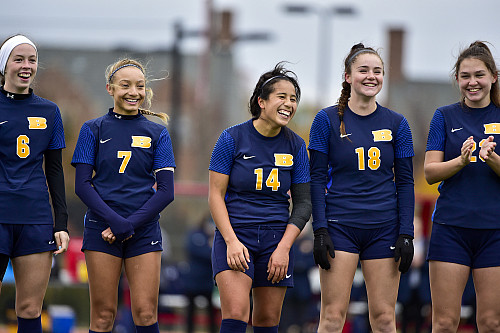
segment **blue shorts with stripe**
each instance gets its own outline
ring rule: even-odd
[[[48,224],[0,224],[0,253],[7,255],[11,258],[26,255],[50,251],[55,251],[57,247],[54,238],[54,229],[52,225]]]
[[[395,244],[399,235],[399,224],[394,224],[386,225],[382,227],[370,229],[363,229],[330,222],[328,227],[328,231],[333,243],[335,250],[359,254],[360,260],[364,260],[388,258],[394,257],[394,249],[391,249]]]
[[[500,230],[498,229],[476,229],[459,227],[437,223],[433,223],[431,236],[427,260],[431,260],[447,262],[465,265],[474,269],[478,268],[495,267],[500,266]]]
[[[277,283],[273,283],[268,280],[268,274],[267,269],[270,258],[283,236],[287,225],[282,222],[278,224],[274,223],[260,224],[249,226],[235,227],[234,231],[239,241],[248,249],[250,257],[249,268],[244,272],[253,280],[252,287],[293,287],[293,270],[294,262],[293,247],[290,251],[288,268],[285,279]],[[216,229],[215,233],[212,251],[212,266],[214,279],[219,272],[231,269],[227,263],[227,249],[226,244],[220,232]]]
[[[102,231],[107,230],[107,225],[100,223],[95,223],[89,227],[87,222],[85,227],[82,247],[82,251],[88,250],[106,253],[124,259],[155,251],[162,251],[162,238],[160,226],[158,222],[154,222],[143,225],[137,228],[133,236],[129,239],[123,242],[116,241],[110,244],[102,239]],[[97,224],[101,227],[96,228]]]

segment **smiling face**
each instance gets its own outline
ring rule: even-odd
[[[134,66],[130,66],[119,69],[113,76],[112,82],[106,85],[108,92],[114,98],[114,112],[119,114],[128,115],[132,115],[137,114],[139,108],[143,102],[146,96],[145,77],[142,71],[138,68]]]
[[[273,84],[273,90],[267,99],[263,99],[259,97],[258,102],[261,109],[261,112],[257,122],[262,122],[266,124],[266,127],[279,132],[280,128],[286,126],[293,117],[297,107],[297,98],[294,85],[289,80],[279,80]]]
[[[476,108],[480,108],[488,106],[491,100],[490,95],[492,84],[496,82],[497,76],[492,74],[487,68],[484,62],[475,58],[466,58],[461,63],[458,71],[457,80],[460,91],[465,100],[465,104],[470,107]]]
[[[345,73],[345,79],[351,86],[351,96],[356,98],[369,99],[373,98],[381,91],[383,83],[383,65],[382,61],[378,55],[373,53],[362,53],[352,62],[350,73]]]
[[[37,70],[37,53],[34,47],[28,44],[20,44],[13,49],[7,61],[4,76],[5,80],[4,89],[9,92],[14,93],[24,94],[29,92],[29,88],[35,77]]]

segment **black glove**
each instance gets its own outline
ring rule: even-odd
[[[395,253],[395,262],[397,262],[401,259],[399,266],[399,271],[402,273],[406,273],[409,269],[413,259],[414,254],[413,237],[405,234],[401,234],[398,238],[394,247]]]
[[[335,257],[334,247],[332,241],[326,228],[322,227],[314,231],[314,241],[313,254],[315,263],[323,269],[327,270],[331,268],[328,258],[328,254],[330,254],[331,258]]]

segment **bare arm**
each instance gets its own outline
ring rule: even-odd
[[[215,223],[218,229],[226,243],[227,247],[227,261],[230,268],[234,270],[244,271],[249,268],[247,262],[250,262],[250,258],[248,250],[238,239],[231,225],[224,199],[229,181],[229,176],[224,174],[218,173],[213,171],[209,171],[209,188],[208,201],[210,210]]]
[[[461,170],[464,167],[470,163],[473,145],[474,145],[473,137],[471,135],[463,144],[461,150],[461,155],[453,159],[444,162],[444,151],[427,151],[425,155],[424,168],[425,178],[429,184],[433,184],[442,181],[451,177]]]
[[[268,280],[272,280],[273,283],[277,283],[285,278],[288,270],[289,260],[289,253],[292,246],[296,239],[299,235],[301,231],[298,227],[293,224],[288,224],[285,231],[284,235],[271,256],[268,263]]]
[[[479,155],[494,172],[500,177],[500,156],[495,152],[496,144],[493,140],[494,140],[494,136],[489,136],[486,140],[482,145],[480,150]]]

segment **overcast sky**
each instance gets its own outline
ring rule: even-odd
[[[313,102],[317,100],[317,73],[318,51],[326,49],[318,34],[319,14],[290,14],[283,11],[284,4],[306,4],[320,11],[347,4],[355,8],[357,15],[347,16],[334,15],[330,17],[330,73],[326,73],[329,94],[320,98],[327,104],[332,104],[339,94],[342,74],[342,63],[351,46],[359,41],[379,49],[387,62],[388,41],[387,32],[389,28],[402,28],[406,30],[404,46],[404,73],[411,79],[449,80],[451,69],[459,51],[475,40],[487,40],[493,44],[492,51],[498,62],[500,58],[500,1],[496,0],[412,0],[212,0],[216,9],[233,9],[235,33],[264,32],[272,34],[272,39],[268,41],[237,43],[234,52],[236,65],[248,80],[248,86],[252,87],[261,73],[271,68],[280,60],[287,60],[293,63],[289,67],[298,74],[305,100]],[[44,1],[36,0],[24,0],[20,5],[14,2],[3,5],[0,14],[0,37],[4,38],[15,33],[25,33],[41,46],[79,46],[106,47],[127,46],[145,49],[171,46],[173,37],[172,26],[176,20],[180,20],[186,29],[198,30],[203,28],[206,22],[205,11],[207,0],[91,0],[79,1],[57,0]],[[182,52],[197,53],[204,47],[204,41],[198,37],[183,41]]]

